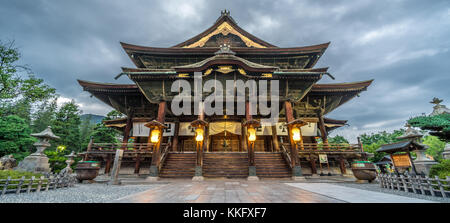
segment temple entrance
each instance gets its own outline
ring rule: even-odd
[[[211,140],[210,151],[208,152],[240,152],[242,151],[240,143],[240,136],[238,135],[227,132],[223,132],[218,134],[211,136]]]

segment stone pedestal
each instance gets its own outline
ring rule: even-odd
[[[436,161],[430,160],[427,156],[426,158],[425,151],[423,150],[418,150],[420,151],[415,151],[417,156],[417,159],[413,161],[417,174],[419,174],[423,173],[428,176],[430,170],[433,165],[438,164]]]
[[[204,177],[202,175],[202,166],[196,166],[195,169],[195,174],[193,178],[192,177],[192,181],[203,181],[204,179]]]
[[[249,175],[247,179],[249,181],[259,181],[259,177],[256,176],[256,166],[249,166]]]
[[[51,172],[51,170],[48,157],[42,152],[50,145],[48,142],[38,142],[34,144],[33,145],[37,147],[37,151],[34,153],[28,156],[22,161],[19,164],[14,170],[23,171],[38,173],[47,173]]]
[[[447,143],[444,150],[442,154],[443,158],[449,160],[450,158],[450,143]]]

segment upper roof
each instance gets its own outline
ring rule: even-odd
[[[263,48],[270,48],[277,47],[254,36],[238,26],[234,19],[230,15],[230,11],[224,10],[221,11],[221,15],[212,26],[203,32],[183,42],[173,46],[173,48],[178,47],[186,48],[207,47],[217,47],[223,44],[227,44],[233,47],[240,47]]]
[[[198,62],[214,55],[214,54],[220,46],[225,44],[230,46],[237,56],[259,64],[278,66],[281,68],[308,69],[314,66],[328,47],[330,42],[316,45],[298,47],[280,48],[264,41],[254,36],[238,26],[231,16],[229,11],[223,10],[221,15],[212,26],[203,32],[193,37],[188,40],[168,48],[140,46],[121,42],[122,47],[136,66],[140,68],[169,68],[172,66],[181,66]]]

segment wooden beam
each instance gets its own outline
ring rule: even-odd
[[[320,112],[319,116],[318,114],[319,120],[319,127],[321,134],[322,141],[326,149],[327,146],[328,148],[328,143],[327,134],[324,121],[323,116],[323,112]]]
[[[133,116],[132,118],[133,113],[132,112],[128,114],[127,119],[126,125],[123,133],[123,139],[122,143],[126,144],[126,142],[127,144],[130,136],[130,132],[132,127],[133,122],[132,124],[132,120]]]

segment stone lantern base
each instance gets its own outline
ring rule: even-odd
[[[44,155],[40,154],[32,154],[28,156],[22,161],[19,164],[14,170],[23,171],[38,173],[47,173],[51,172],[51,170],[48,157]]]

